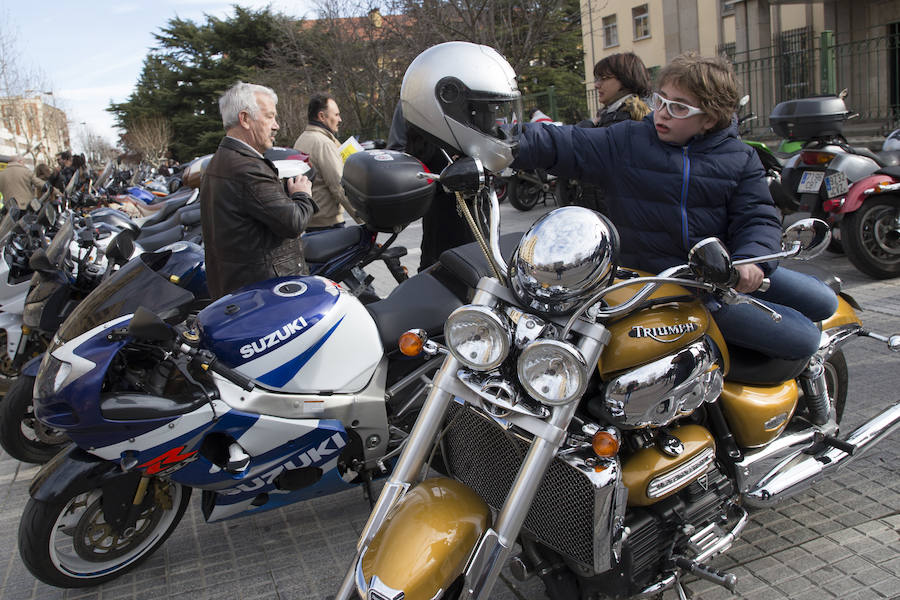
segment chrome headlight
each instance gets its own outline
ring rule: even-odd
[[[487,371],[495,368],[503,362],[509,353],[512,335],[507,318],[496,310],[484,306],[470,305],[456,309],[447,319],[444,329],[446,345],[454,357],[469,368],[479,371]]]
[[[539,218],[522,238],[509,266],[509,279],[513,292],[526,307],[543,314],[564,314],[570,312],[593,295],[611,274],[616,265],[619,246],[618,235],[614,226],[600,214],[582,207],[569,206],[557,209]]]
[[[539,339],[526,346],[519,357],[517,369],[519,380],[531,396],[542,403],[550,405],[563,405],[576,400],[581,397],[586,388],[589,375],[586,362],[578,349],[569,344],[553,340]]]

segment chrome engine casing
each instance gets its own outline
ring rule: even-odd
[[[639,367],[629,370],[605,383],[602,387],[600,397],[589,401],[589,410],[594,414],[623,429],[633,429],[665,426],[681,416],[689,414],[705,402],[713,401],[720,396],[723,388],[722,359],[716,345],[707,335],[671,354]]]

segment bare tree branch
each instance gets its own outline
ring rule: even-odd
[[[167,154],[173,137],[172,128],[168,120],[159,116],[152,116],[139,119],[129,125],[124,136],[124,142],[127,148],[141,154],[144,160],[153,166],[158,167]]]

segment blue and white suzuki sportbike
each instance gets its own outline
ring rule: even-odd
[[[459,306],[488,267],[477,247],[462,247],[436,267],[403,281],[388,298],[366,305],[335,283],[322,277],[284,277],[257,283],[220,299],[195,313],[194,297],[180,279],[145,261],[132,261],[79,305],[59,330],[42,363],[35,383],[35,413],[45,426],[64,431],[75,444],[47,463],[33,482],[19,528],[20,553],[28,569],[40,580],[61,587],[93,586],[123,574],[157,549],[181,520],[193,488],[201,489],[204,519],[211,522],[268,510],[363,484],[387,472],[404,441],[442,356],[409,358],[394,349],[400,335],[413,326],[439,333],[447,316]],[[379,198],[391,202],[389,210],[379,210],[382,219],[393,209],[397,227],[407,224],[426,210],[435,185],[420,174],[421,164],[404,154],[376,151],[347,162],[345,180],[361,162],[364,182],[350,190],[374,212]],[[122,307],[143,297],[142,305],[123,316]],[[365,221],[372,227],[389,228],[373,214]],[[394,193],[379,196],[369,193],[369,184]]]

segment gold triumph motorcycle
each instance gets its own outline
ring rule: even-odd
[[[445,323],[445,348],[411,330],[400,341],[406,352],[448,353],[414,428],[361,534],[356,554],[336,598],[375,600],[487,599],[505,562],[517,576],[541,575],[548,597],[561,600],[653,596],[674,587],[685,597],[678,578],[686,572],[734,590],[737,578],[708,566],[710,558],[729,549],[748,522],[747,507],[767,507],[799,492],[857,456],[900,426],[900,401],[846,436],[838,437],[846,391],[846,367],[840,347],[852,337],[867,336],[900,350],[900,335],[887,337],[863,330],[848,295],[841,294],[837,312],[823,323],[820,349],[810,361],[774,360],[729,349],[696,291],[714,294],[721,302],[752,302],[777,320],[781,316],[732,289],[734,265],[788,258],[809,259],[827,246],[831,233],[822,221],[807,219],[786,230],[782,253],[733,262],[721,242],[711,237],[691,249],[688,263],[653,276],[616,268],[617,238],[614,227],[597,213],[578,207],[559,208],[538,220],[521,240],[508,267],[499,244],[499,206],[491,189],[483,187],[482,167],[476,159],[465,158],[449,166],[439,178],[448,189],[473,192],[491,208],[490,240],[481,243],[492,276],[483,277],[471,303],[456,310]],[[445,475],[425,479],[429,465]]]

